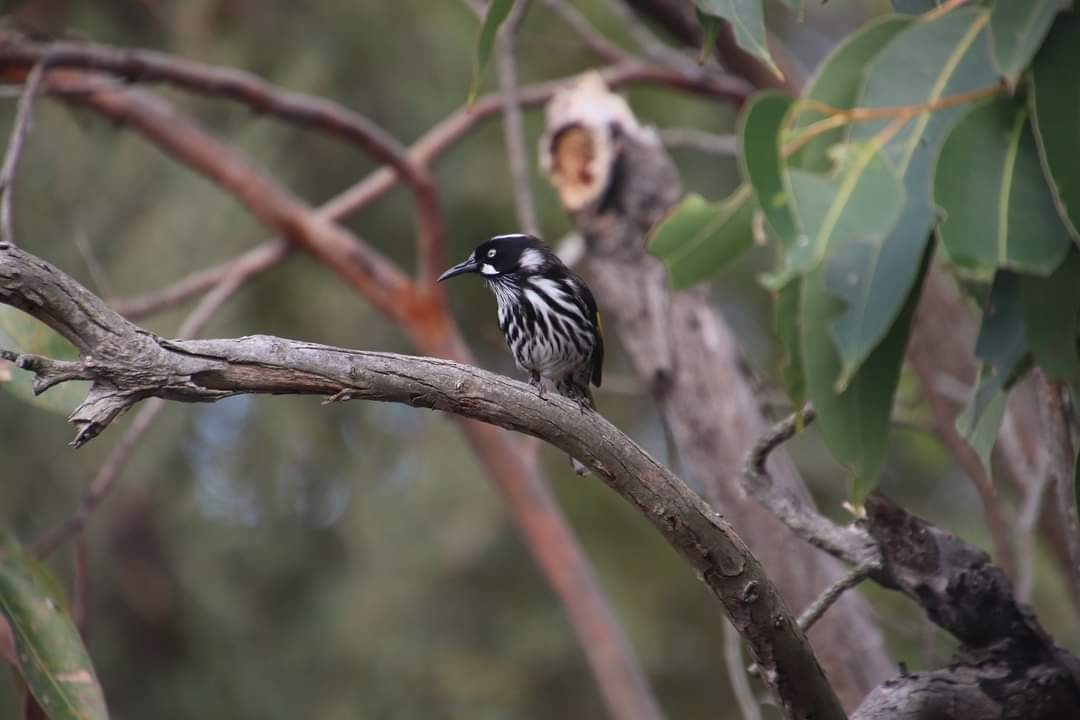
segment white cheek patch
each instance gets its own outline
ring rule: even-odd
[[[527,249],[520,255],[519,264],[522,269],[529,270],[537,269],[543,265],[544,257],[542,253],[535,249]]]
[[[498,272],[494,266],[490,264],[484,263],[481,267],[481,274],[489,276],[498,274]]]

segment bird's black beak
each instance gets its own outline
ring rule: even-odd
[[[473,272],[479,271],[479,265],[471,255],[466,260],[451,267],[439,276],[438,283],[458,275]]]

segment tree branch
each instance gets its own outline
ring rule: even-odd
[[[701,574],[751,648],[768,684],[789,717],[843,718],[843,713],[807,642],[763,568],[726,521],[679,480],[609,422],[595,413],[582,413],[575,403],[549,393],[543,398],[524,383],[442,359],[350,350],[263,336],[226,340],[165,341],[131,324],[59,269],[8,244],[0,244],[0,302],[16,306],[52,326],[80,348],[81,360],[71,363],[2,351],[0,355],[37,374],[35,389],[55,384],[60,372],[68,379],[84,379],[93,382],[87,397],[70,419],[79,428],[75,444],[82,445],[110,424],[119,414],[148,396],[188,402],[211,402],[240,393],[309,394],[400,403],[444,411],[539,437],[583,461],[596,475],[638,509]]]
[[[10,137],[0,170],[0,240],[15,244],[15,239],[12,216],[12,197],[14,192],[15,172],[22,149],[30,129],[33,105],[40,86],[44,71],[44,63],[39,61],[28,74],[18,106]]]
[[[769,455],[796,434],[798,430],[812,423],[817,415],[809,402],[801,411],[790,415],[775,425],[757,441],[747,455],[742,476],[746,491],[805,541],[844,561],[859,566],[876,561],[878,553],[871,538],[857,526],[839,527],[807,503],[796,499],[776,486],[766,467]]]
[[[503,114],[504,144],[506,148],[516,213],[520,230],[535,236],[541,236],[531,185],[529,161],[525,146],[525,135],[522,111],[518,98],[517,70],[514,54],[515,50],[514,35],[527,7],[527,1],[518,0],[496,38],[496,68],[499,87],[503,102]]]
[[[269,114],[299,125],[316,129],[355,145],[379,162],[391,168],[409,186],[417,208],[417,232],[420,279],[424,284],[435,279],[445,264],[445,231],[434,177],[423,164],[413,162],[403,145],[389,133],[363,116],[327,99],[280,89],[250,73],[234,68],[209,65],[151,51],[57,41],[45,43],[32,42],[15,33],[0,33],[0,64],[15,66],[35,64],[47,58],[50,67],[103,71],[131,82],[165,82],[196,93],[227,98],[242,103],[255,112]]]
[[[169,153],[238,197],[262,222],[314,254],[396,322],[423,352],[468,363],[473,358],[449,315],[442,294],[412,282],[398,268],[329,219],[328,215],[342,207],[335,204],[318,213],[259,173],[229,147],[172,112],[164,102],[135,90],[117,92],[70,96],[107,116],[130,125]],[[605,699],[613,709],[645,707],[651,695],[645,676],[588,561],[564,519],[551,492],[515,442],[495,426],[460,418],[467,440],[487,473],[503,494],[514,519],[536,561],[561,600]],[[42,369],[40,388],[70,377],[75,368],[26,357],[27,366]],[[94,83],[94,75],[72,69],[50,72],[50,82],[64,82],[69,89]],[[104,392],[94,399],[107,416],[123,412],[132,399]],[[89,433],[100,431],[93,423],[78,420]],[[80,436],[84,443],[91,435]]]

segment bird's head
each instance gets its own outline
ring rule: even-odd
[[[518,276],[525,276],[538,273],[551,262],[551,252],[539,238],[524,234],[498,235],[481,244],[463,261],[445,271],[437,280],[441,282],[455,276],[467,273],[477,273],[489,280]]]

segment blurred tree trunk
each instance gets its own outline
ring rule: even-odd
[[[553,99],[548,109],[548,128],[540,151],[544,165],[577,229],[585,238],[590,279],[607,322],[615,330],[670,429],[684,476],[700,483],[710,504],[725,515],[759,558],[795,613],[807,606],[844,571],[839,563],[796,537],[769,512],[745,494],[739,478],[747,452],[767,427],[729,326],[709,304],[704,290],[672,293],[662,263],[645,253],[645,237],[650,228],[680,199],[683,190],[675,166],[651,130],[640,128],[625,101],[609,92],[597,76],[588,76]],[[894,671],[867,603],[857,594],[848,594],[811,631],[812,644],[845,707],[852,709],[871,690]],[[768,466],[778,485],[794,496],[813,502],[794,466],[782,452],[776,452]]]

